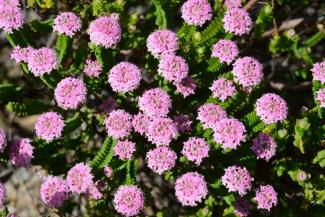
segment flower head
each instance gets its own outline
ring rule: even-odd
[[[253,208],[253,207],[249,202],[242,198],[238,198],[238,200],[237,198],[234,204],[235,211],[234,212],[237,216],[241,217],[245,217],[248,216]]]
[[[52,140],[60,138],[62,134],[64,126],[64,122],[63,117],[59,114],[55,112],[47,112],[38,117],[38,118],[35,124],[35,131],[37,136],[48,142],[52,141]]]
[[[35,49],[29,46],[24,48],[22,48],[19,46],[15,46],[12,51],[11,54],[11,59],[15,60],[17,63],[22,62],[27,62],[29,57],[30,53],[35,51]]]
[[[180,56],[177,56],[173,54],[166,54],[161,57],[158,68],[158,72],[167,80],[173,82],[173,81],[178,82],[179,82],[186,77],[187,77],[189,69],[188,65],[185,60],[185,59]]]
[[[157,30],[149,35],[147,39],[147,48],[148,50],[153,56],[157,58],[164,54],[174,54],[178,49],[178,39],[176,33],[173,32],[169,30]]]
[[[103,173],[104,171],[105,176],[109,179],[111,179],[113,177],[114,173],[113,169],[109,166],[104,166]]]
[[[84,163],[78,163],[69,170],[67,176],[67,183],[69,188],[71,192],[79,194],[86,193],[91,185],[93,184],[93,176],[91,173],[91,167],[88,165]]]
[[[127,62],[120,62],[120,63],[116,65],[111,69],[109,73],[108,78],[109,83],[113,90],[113,91],[123,93],[135,90],[140,84],[141,78],[142,78],[140,69],[135,65],[131,63]]]
[[[198,115],[197,119],[202,123],[204,128],[214,128],[219,120],[223,119],[227,117],[227,113],[218,105],[216,105],[211,103],[207,103],[199,107],[198,111]]]
[[[182,154],[189,160],[192,161],[197,165],[199,166],[201,164],[202,160],[208,156],[209,150],[210,149],[205,140],[201,138],[191,137],[183,144]]]
[[[2,129],[0,127],[0,153],[4,151],[5,147],[7,144],[6,132]]]
[[[190,95],[194,94],[197,86],[194,80],[190,77],[185,77],[185,78],[178,82],[176,82],[174,83],[176,87],[176,91],[182,94],[184,98],[185,98]]]
[[[282,121],[287,118],[288,112],[288,107],[286,101],[279,96],[275,94],[271,93],[266,93],[268,94],[265,94],[260,98],[256,101],[256,113],[261,119],[264,123],[268,124],[275,123],[281,121]]]
[[[87,91],[86,86],[82,80],[80,79],[75,78],[71,77],[67,77],[58,83],[54,93],[56,102],[58,103],[58,106],[66,110],[71,109],[76,109],[80,106],[86,102],[87,96]]]
[[[316,100],[318,100],[320,102],[320,106],[321,108],[325,108],[325,88],[322,88],[317,91]]]
[[[44,203],[49,207],[54,208],[59,208],[63,206],[64,201],[68,199],[68,187],[66,181],[65,181],[58,177],[49,177],[45,182],[41,184],[40,193],[41,198]]]
[[[239,53],[238,48],[235,42],[234,42],[230,40],[222,39],[217,42],[217,43],[213,45],[212,52],[212,57],[217,57],[220,61],[221,62],[225,62],[228,64],[235,60]]]
[[[240,8],[241,6],[241,0],[225,0],[224,2],[224,6],[229,10],[233,8]]]
[[[168,147],[158,147],[156,148],[151,150],[147,152],[146,157],[147,163],[149,168],[153,170],[156,173],[160,175],[167,171],[171,169],[175,166],[177,157],[176,153]]]
[[[244,167],[235,166],[231,166],[225,169],[225,173],[222,177],[222,185],[223,185],[227,188],[229,192],[237,192],[242,196],[246,194],[250,189],[251,191],[252,183],[253,179],[246,168]]]
[[[9,5],[2,5],[1,3],[0,8],[0,29],[2,29],[7,33],[11,33],[14,31],[12,30],[17,30],[21,28],[23,26],[24,22],[24,15],[22,10],[18,7],[13,6]]]
[[[95,183],[91,184],[86,193],[86,196],[91,199],[95,200],[99,200],[103,198],[103,196],[102,191],[105,185],[106,184],[101,181],[96,181]]]
[[[203,24],[212,19],[212,10],[211,6],[208,1],[209,0],[188,0],[182,5],[181,9],[182,17],[185,21],[187,23],[190,25],[202,26]]]
[[[245,126],[240,121],[234,118],[226,118],[219,121],[215,124],[214,133],[214,140],[218,143],[222,145],[220,146],[224,149],[230,148],[231,149],[236,149],[240,144],[240,142],[242,142],[246,140],[245,131],[246,133]]]
[[[131,133],[132,127],[132,116],[128,113],[123,110],[119,109],[120,110],[115,110],[108,114],[110,115],[105,119],[105,125],[108,135],[114,138],[114,139],[118,139],[126,137]]]
[[[144,195],[141,189],[136,186],[132,185],[128,186],[124,185],[119,187],[114,195],[113,203],[115,208],[117,212],[123,215],[128,217],[130,216],[134,216],[140,213],[143,208],[144,204]]]
[[[151,118],[144,114],[140,113],[139,113],[133,117],[132,123],[134,130],[138,133],[142,135],[144,135],[146,134],[148,130],[148,126],[151,120]]]
[[[215,80],[210,88],[211,92],[212,90],[212,95],[214,98],[218,98],[220,101],[224,102],[227,98],[231,97],[236,93],[236,89],[232,81],[224,78],[220,78],[220,79]]]
[[[114,149],[114,155],[119,157],[119,159],[124,160],[131,160],[132,158],[132,156],[136,149],[136,144],[133,142],[126,140],[124,141],[118,141],[115,146]]]
[[[244,57],[236,60],[233,66],[232,74],[233,72],[235,82],[236,82],[240,84],[245,88],[246,88],[250,89],[256,85],[260,84],[263,78],[263,66],[255,59],[251,57]]]
[[[311,70],[313,74],[313,80],[316,80],[322,82],[320,83],[325,83],[325,59],[324,61],[320,62],[314,64],[312,69]]]
[[[263,133],[259,133],[257,137],[254,139],[253,140],[253,146],[252,144],[251,149],[256,155],[258,160],[260,158],[267,160],[265,161],[269,161],[271,157],[273,157],[276,153],[277,144],[276,143],[272,137],[268,135]]]
[[[165,91],[160,88],[154,88],[144,92],[144,93],[139,99],[139,106],[140,110],[144,112],[144,114],[145,114],[151,117],[157,116],[160,117],[164,117],[168,114],[169,110],[171,107],[171,101],[170,97]]]
[[[149,123],[147,135],[149,141],[157,145],[158,146],[165,146],[169,145],[170,142],[177,137],[177,129],[172,119],[168,118],[159,118],[159,117],[154,119]]]
[[[87,76],[92,77],[99,77],[100,74],[102,70],[100,63],[96,60],[87,59],[83,71]]]
[[[246,10],[238,8],[232,8],[226,12],[223,19],[224,25],[224,29],[228,32],[232,33],[238,36],[241,36],[245,34],[248,34],[252,28],[252,21],[249,15]]]
[[[111,48],[121,40],[121,29],[120,24],[119,24],[117,19],[114,19],[114,17],[105,16],[103,17],[98,18],[90,23],[89,29],[90,41],[96,45],[102,46],[106,48]]]
[[[262,185],[256,190],[256,194],[254,199],[257,203],[258,205],[258,209],[265,209],[269,211],[272,207],[277,205],[278,201],[277,196],[277,194],[273,187],[270,185]]]
[[[54,50],[49,48],[43,47],[44,48],[36,49],[29,49],[25,52],[29,52],[29,53],[25,55],[28,55],[27,61],[27,65],[30,71],[36,76],[41,76],[45,74],[50,74],[52,70],[56,69],[57,65],[57,58],[55,53]]]
[[[179,133],[183,133],[191,131],[192,127],[192,121],[188,115],[178,115],[174,117],[174,122],[176,126],[177,130]]]
[[[191,207],[197,206],[197,203],[199,203],[206,197],[208,193],[207,184],[205,180],[204,181],[204,176],[196,172],[189,172],[176,179],[175,184],[175,194],[177,198],[182,204],[184,206],[193,206]]]
[[[7,6],[16,7],[20,7],[20,3],[19,0],[0,0],[0,6]]]
[[[22,139],[17,139],[9,148],[9,159],[11,163],[15,166],[20,167],[25,167],[29,166],[33,157],[33,152],[34,148],[31,143],[32,142],[30,139],[26,138],[20,138]]]
[[[305,181],[308,177],[308,174],[304,171],[302,170],[298,172],[297,177],[298,181],[302,181],[301,182]]]
[[[71,12],[64,12],[57,16],[54,20],[53,30],[58,32],[58,33],[66,35],[72,37],[77,32],[81,29],[81,20],[78,16]]]
[[[1,208],[4,204],[6,197],[6,189],[4,184],[0,182],[0,206]]]

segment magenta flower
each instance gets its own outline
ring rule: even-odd
[[[231,166],[225,169],[225,173],[222,177],[222,185],[223,185],[227,188],[229,192],[237,192],[241,196],[245,195],[247,192],[251,190],[252,184],[253,179],[246,168],[244,167],[235,166]]]
[[[321,62],[319,62],[314,64],[312,69],[311,70],[313,74],[312,73],[313,77],[313,80],[316,80],[322,82],[320,83],[325,83],[325,60]]]
[[[87,194],[86,192],[86,197],[88,197],[90,199],[95,200],[99,200],[103,198],[103,195],[101,191],[102,191],[104,186],[106,186],[104,185],[106,184],[101,181],[97,181],[91,185],[90,186],[88,189]]]
[[[110,71],[108,77],[108,81],[110,85],[115,92],[123,93],[135,90],[140,84],[141,78],[142,78],[140,69],[135,65],[131,63],[127,62],[120,62],[120,63],[114,66]]]
[[[149,123],[147,135],[148,140],[158,146],[165,146],[169,145],[170,142],[177,137],[177,129],[172,119],[168,118],[161,118],[159,117],[154,119]]]
[[[35,124],[35,131],[37,136],[48,142],[60,138],[62,134],[64,126],[64,122],[63,117],[59,114],[55,112],[47,112],[38,117],[38,118]]]
[[[90,41],[96,45],[105,47],[106,48],[111,48],[121,40],[121,31],[122,31],[119,23],[118,20],[111,16],[112,17],[106,16],[98,18],[90,23],[89,29]]]
[[[233,63],[233,67],[232,74],[233,72],[235,82],[239,83],[240,84],[245,88],[249,89],[261,83],[261,82],[263,78],[263,66],[255,59],[251,57],[244,57],[236,60],[234,64]]]
[[[144,204],[144,195],[141,189],[136,186],[132,185],[128,186],[124,185],[119,187],[114,195],[113,203],[115,208],[117,212],[123,215],[128,217],[130,216],[134,216],[140,213],[143,208]]]
[[[18,63],[23,62],[27,62],[29,57],[30,53],[35,51],[35,49],[29,46],[24,48],[22,48],[19,46],[15,46],[12,51],[11,54],[11,59],[15,60]]]
[[[235,42],[234,42],[230,40],[222,39],[217,42],[217,43],[213,45],[212,52],[212,57],[215,57],[219,59],[221,63],[222,62],[226,62],[228,64],[229,64],[236,59],[239,53],[238,48]]]
[[[176,180],[175,185],[175,194],[177,198],[182,204],[184,206],[190,206],[194,207],[195,206],[199,203],[207,196],[208,192],[207,184],[205,180],[204,181],[204,176],[196,172],[189,172],[185,174],[184,174]]]
[[[158,68],[158,72],[167,80],[173,82],[179,82],[186,77],[187,77],[189,69],[188,65],[183,57],[174,55],[175,54],[164,54],[166,55],[162,55],[159,64]]]
[[[288,107],[286,101],[279,96],[275,94],[271,93],[266,93],[268,94],[265,94],[260,98],[256,101],[256,113],[264,123],[269,124],[275,123],[281,121],[282,121],[287,118],[288,112]]]
[[[114,149],[114,155],[119,157],[120,160],[131,160],[134,152],[135,152],[136,148],[136,143],[126,140],[124,141],[118,141],[115,146]]]
[[[302,181],[301,182],[305,181],[308,177],[307,173],[304,171],[300,171],[297,175],[297,177],[298,181]]]
[[[237,198],[234,204],[235,211],[234,212],[237,216],[242,217],[246,217],[250,214],[252,209],[253,209],[253,207],[249,202],[242,198],[238,198],[238,200]]]
[[[224,78],[220,78],[216,80],[215,80],[210,88],[211,92],[212,90],[212,95],[213,97],[218,99],[223,102],[228,98],[231,97],[233,97],[236,92],[236,89],[232,81]]]
[[[23,26],[24,22],[24,15],[22,10],[18,7],[13,6],[9,5],[5,5],[1,4],[0,7],[0,29],[2,29],[7,33],[11,33],[14,31],[12,30],[17,30],[21,28]]]
[[[147,152],[146,157],[147,163],[149,168],[153,170],[157,174],[161,175],[166,171],[170,170],[171,169],[175,166],[177,157],[176,153],[168,147],[158,147],[156,148],[151,150]]]
[[[178,115],[174,117],[174,122],[176,126],[177,130],[179,133],[183,133],[191,131],[192,127],[192,121],[188,115],[184,115],[180,114],[182,115]]]
[[[58,106],[66,110],[71,109],[76,109],[87,101],[87,91],[86,86],[82,80],[80,79],[75,78],[71,77],[67,77],[58,83],[54,94],[56,102],[57,102]]]
[[[224,28],[226,32],[232,33],[238,36],[241,36],[245,34],[248,34],[252,28],[252,21],[249,15],[246,10],[238,8],[233,8],[225,12],[225,14],[223,20],[224,24]]]
[[[103,173],[104,171],[105,176],[109,179],[111,179],[113,177],[114,173],[113,169],[109,166],[104,166]]]
[[[234,118],[226,118],[219,121],[215,124],[214,131],[214,138],[215,142],[220,144],[223,149],[231,148],[229,149],[236,149],[240,144],[240,142],[242,142],[246,141],[245,131],[246,133],[245,127],[240,121]]]
[[[270,185],[262,185],[256,190],[256,194],[254,200],[257,202],[258,206],[257,208],[260,209],[265,209],[269,211],[272,207],[277,205],[278,201],[277,196],[277,194],[273,187]]]
[[[86,193],[91,185],[93,184],[93,176],[91,173],[91,167],[88,165],[84,163],[78,163],[69,170],[67,176],[67,183],[69,188],[71,192],[79,194]]]
[[[74,36],[81,28],[81,20],[78,16],[71,12],[64,12],[57,16],[54,20],[53,30],[59,32],[57,33],[66,35],[70,37]]]
[[[187,141],[183,143],[183,148],[181,153],[189,160],[192,161],[198,166],[200,165],[203,159],[207,157],[210,149],[208,145],[205,141],[204,139],[195,137],[190,137]]]
[[[166,54],[175,54],[175,53],[178,49],[178,39],[176,33],[173,32],[169,30],[157,30],[149,35],[147,39],[147,48],[150,53],[156,58],[159,58],[161,55]]]
[[[318,90],[317,92],[316,101],[317,99],[320,103],[320,106],[321,108],[325,108],[325,88],[322,88]]]
[[[188,0],[182,5],[181,9],[182,17],[186,23],[190,25],[201,26],[208,21],[212,19],[212,10],[211,6],[208,1],[209,0]]]
[[[55,53],[54,50],[49,48],[43,47],[44,48],[36,49],[30,49],[30,48],[26,51],[30,53],[25,54],[28,55],[27,62],[28,67],[31,72],[37,77],[41,76],[45,74],[50,74],[52,70],[56,69],[57,65],[57,58]]]
[[[185,77],[185,78],[180,81],[181,82],[176,82],[174,83],[176,87],[176,91],[182,94],[184,98],[185,98],[190,95],[194,94],[197,86],[194,80],[190,77]]]
[[[6,197],[6,189],[4,184],[0,182],[0,207],[3,207]]]
[[[241,8],[241,0],[225,0],[224,2],[224,6],[229,10],[233,8]]]
[[[33,152],[34,148],[31,143],[32,142],[30,139],[26,138],[19,138],[21,139],[17,139],[9,148],[9,159],[12,164],[13,165],[17,167],[25,167],[29,166],[33,157]]]
[[[119,109],[120,110],[115,110],[108,114],[110,115],[105,119],[105,125],[108,135],[114,138],[114,139],[118,139],[126,137],[131,133],[132,127],[132,116],[128,113],[123,110]]]
[[[156,117],[154,116],[160,117],[164,117],[168,114],[171,107],[171,101],[170,97],[165,91],[160,88],[154,88],[144,92],[144,94],[139,98],[139,102],[138,102],[140,110],[144,112],[144,114],[145,114],[151,117]]]
[[[139,113],[133,117],[132,123],[134,130],[138,133],[142,135],[145,135],[147,133],[149,124],[151,120],[151,118],[146,115],[142,114],[143,113]]]
[[[47,206],[53,208],[58,208],[62,207],[64,202],[68,199],[68,187],[66,181],[65,181],[58,177],[50,177],[43,183],[42,184],[40,190],[40,195],[41,199],[46,205]]]
[[[264,159],[267,161],[269,161],[271,157],[275,156],[276,152],[277,145],[273,138],[272,137],[268,135],[263,133],[259,133],[257,137],[254,139],[253,140],[253,146],[252,144],[251,149],[256,155],[258,160],[259,158]]]
[[[99,109],[107,113],[107,114],[111,112],[116,109],[117,105],[113,97],[110,96],[102,102],[99,106]]]
[[[0,0],[0,6],[7,6],[16,7],[20,7],[20,3],[19,0]]]
[[[226,118],[227,118],[227,113],[218,105],[216,105],[211,103],[207,103],[199,107],[198,112],[198,116],[197,118],[202,124],[205,129],[208,128],[212,128],[216,127],[216,123],[220,120]]]
[[[7,141],[6,134],[5,130],[4,130],[0,128],[0,152],[1,154],[4,150],[6,145],[7,145]]]
[[[96,60],[87,59],[83,71],[87,76],[92,77],[99,77],[99,76],[102,71],[102,69],[100,63]]]

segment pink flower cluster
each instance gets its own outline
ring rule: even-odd
[[[325,108],[325,88],[322,88],[317,91],[316,100],[318,100],[320,102],[320,106],[321,108]]]
[[[130,216],[134,216],[140,213],[143,208],[144,204],[144,195],[141,189],[136,186],[132,185],[128,186],[127,185],[123,185],[118,188],[114,195],[113,203],[115,208],[117,212],[123,215],[128,217]]]
[[[174,82],[174,84],[176,87],[176,91],[182,94],[184,98],[185,98],[190,95],[194,94],[197,87],[197,86],[194,79],[190,77],[185,77],[185,78],[178,82]]]
[[[271,157],[275,156],[276,152],[277,145],[273,138],[272,137],[268,135],[263,133],[259,133],[257,137],[254,139],[253,140],[253,146],[252,144],[251,149],[256,155],[258,160],[259,158],[264,159],[266,159],[264,160],[269,161]]]
[[[171,169],[175,166],[177,157],[176,153],[168,147],[158,147],[156,148],[151,150],[147,152],[146,157],[147,163],[149,168],[153,170],[156,173],[160,175],[167,171]]]
[[[19,138],[21,139],[17,139],[13,144],[12,143],[9,149],[9,159],[12,164],[13,165],[17,167],[25,167],[29,166],[33,157],[33,152],[34,148],[31,143],[31,140],[27,138]]]
[[[148,50],[154,57],[159,58],[161,55],[166,54],[174,54],[178,49],[178,40],[177,35],[173,32],[169,30],[157,30],[149,35],[147,39],[147,48]]]
[[[4,204],[6,197],[6,189],[3,183],[0,182],[0,206],[1,208]]]
[[[100,63],[96,60],[87,59],[83,71],[87,76],[92,77],[99,77],[100,74],[102,70]]]
[[[23,26],[24,22],[24,16],[23,12],[20,7],[19,1],[14,0],[10,1],[4,1],[2,0],[0,3],[0,29],[2,29],[6,32],[9,33],[13,33],[13,30],[17,30],[21,28]]]
[[[42,200],[46,205],[47,206],[53,208],[58,208],[62,207],[63,203],[68,199],[68,194],[69,190],[66,181],[58,177],[50,177],[43,183],[42,184],[40,190],[40,195]]]
[[[208,145],[205,141],[205,140],[201,138],[191,137],[183,144],[182,154],[189,160],[192,161],[198,166],[200,165],[203,160],[203,159],[207,157],[210,149]]]
[[[212,90],[212,95],[214,98],[218,98],[219,100],[223,102],[228,98],[234,96],[235,92],[236,94],[236,89],[232,81],[224,78],[220,78],[216,80],[215,80],[210,88],[211,92]]]
[[[64,126],[64,122],[63,117],[59,114],[55,112],[47,112],[38,117],[38,118],[35,124],[35,132],[37,136],[48,142],[52,141],[52,140],[60,138],[62,134]]]
[[[188,115],[178,115],[174,117],[174,122],[176,126],[177,130],[179,133],[183,133],[191,131],[192,127],[192,121]]]
[[[2,129],[0,127],[0,153],[1,153],[3,152],[5,148],[7,143],[6,132]]]
[[[113,110],[105,120],[105,125],[108,135],[114,138],[114,139],[118,139],[126,137],[131,133],[132,127],[132,116],[128,113],[123,110],[119,109],[121,110]]]
[[[132,123],[134,130],[138,133],[142,135],[145,135],[148,131],[148,126],[151,120],[149,116],[145,115],[142,113],[137,113],[133,118]]]
[[[88,165],[84,163],[78,163],[69,170],[67,176],[67,182],[69,189],[69,191],[75,193],[79,194],[86,193],[90,187],[93,183],[93,176],[91,173],[91,167]]]
[[[169,81],[174,82],[179,82],[183,79],[188,75],[189,68],[184,58],[177,56],[173,54],[166,54],[161,57],[160,62],[158,68],[158,72],[161,73],[164,78]]]
[[[27,50],[22,50],[22,54],[23,56],[25,51],[29,53],[24,54],[28,56],[27,61],[27,65],[30,71],[36,76],[41,76],[45,74],[50,74],[53,70],[57,68],[57,58],[55,53],[53,49],[48,48],[44,47],[39,49],[33,49],[27,46]]]
[[[322,82],[320,83],[325,83],[325,59],[324,61],[320,62],[314,64],[312,69],[311,70],[313,74],[313,80],[316,80]]]
[[[252,28],[252,21],[249,15],[246,11],[246,10],[239,8],[233,8],[225,12],[225,14],[223,20],[224,24],[224,28],[226,32],[232,33],[238,36],[241,36],[245,34],[248,34]]]
[[[253,210],[253,207],[249,202],[242,198],[239,198],[235,201],[234,206],[235,210],[234,212],[237,216],[241,217],[245,217],[249,216],[249,213],[250,215],[252,208]]]
[[[224,6],[229,10],[233,8],[240,8],[241,6],[241,0],[225,0],[224,2]]]
[[[64,12],[57,16],[54,20],[53,30],[58,32],[58,33],[66,35],[70,37],[71,37],[74,35],[80,30],[81,26],[81,20],[78,16],[71,12]]]
[[[197,206],[197,203],[199,203],[207,196],[208,192],[207,184],[204,178],[204,176],[196,172],[189,172],[185,174],[184,174],[176,180],[175,185],[175,194],[177,198],[182,204],[184,206],[193,206],[191,207]]]
[[[87,91],[85,83],[80,79],[75,78],[71,77],[67,77],[60,81],[55,89],[54,97],[59,107],[60,107],[66,110],[71,109],[76,109],[80,106],[86,102],[87,96]]]
[[[18,63],[23,62],[27,63],[28,61],[29,55],[32,53],[30,52],[34,52],[34,48],[30,47],[30,46],[23,48],[22,48],[19,46],[15,46],[12,51],[11,54],[11,59],[15,60]]]
[[[119,23],[117,19],[116,20],[114,16],[106,16],[98,18],[90,23],[89,30],[90,41],[96,45],[105,47],[106,48],[110,48],[117,44],[121,39],[121,31],[122,31]]]
[[[108,80],[110,85],[115,92],[123,93],[135,90],[140,84],[141,78],[142,78],[140,69],[135,65],[131,63],[127,62],[120,62],[120,63],[114,66],[110,71],[108,76]]]
[[[242,196],[246,194],[247,192],[251,190],[252,184],[253,179],[246,168],[244,167],[235,166],[231,166],[225,169],[225,173],[222,177],[222,185],[223,185],[227,188],[229,192],[237,192]]]
[[[260,98],[256,101],[256,113],[261,119],[264,123],[269,124],[275,123],[281,121],[282,121],[287,118],[288,112],[288,107],[286,101],[279,96],[275,94],[271,93],[266,93],[268,94],[265,94]]]
[[[215,128],[217,125],[218,121],[223,119],[227,117],[227,113],[218,105],[210,103],[207,103],[199,107],[197,119],[201,122],[204,128]]]
[[[136,149],[136,144],[133,142],[126,140],[124,141],[118,141],[115,146],[114,149],[114,155],[118,156],[120,160],[131,160],[132,158],[132,156]]]
[[[208,1],[209,0],[188,0],[182,5],[181,9],[182,17],[186,23],[190,25],[201,26],[208,21],[212,19],[212,10],[211,6]]]
[[[154,88],[144,92],[144,93],[139,99],[139,106],[140,110],[144,112],[147,115],[153,117],[157,116],[164,117],[168,114],[171,107],[171,101],[170,97],[165,91],[160,88]]]
[[[217,42],[217,43],[213,45],[212,52],[212,57],[216,57],[219,58],[220,62],[225,62],[228,64],[229,64],[236,59],[239,53],[238,48],[235,42],[226,39],[222,39]]]
[[[161,118],[159,117],[154,119],[149,123],[147,135],[148,140],[158,146],[165,146],[169,145],[171,141],[177,137],[177,129],[172,119],[168,118]]]
[[[269,211],[272,207],[277,205],[278,201],[277,196],[277,194],[273,187],[270,185],[262,185],[256,190],[256,194],[254,199],[257,203],[258,205],[258,209],[265,209]]]

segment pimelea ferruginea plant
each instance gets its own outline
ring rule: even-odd
[[[304,207],[314,206],[309,213],[316,217],[324,202],[324,186],[318,183],[325,180],[319,171],[325,165],[324,151],[319,148],[325,136],[323,121],[325,102],[325,62],[320,62],[313,64],[304,52],[295,47],[295,55],[307,61],[313,80],[313,91],[316,107],[302,111],[296,119],[290,112],[289,96],[283,92],[270,90],[263,58],[247,49],[265,32],[272,19],[274,3],[265,2],[251,14],[252,1],[246,4],[239,0],[214,1],[202,0],[172,1],[168,3],[162,0],[144,1],[78,1],[67,4],[53,1],[29,3],[31,9],[23,10],[25,5],[16,0],[0,0],[0,25],[12,47],[10,59],[21,66],[23,82],[9,83],[5,81],[0,85],[0,101],[7,112],[20,116],[37,115],[33,132],[18,132],[12,136],[10,128],[0,129],[0,149],[2,161],[15,168],[41,165],[47,172],[46,177],[41,178],[40,197],[42,204],[63,216],[265,216],[299,216]],[[36,7],[44,8],[40,12],[41,18],[29,21],[28,12]],[[6,187],[0,183],[0,206],[6,206]],[[313,159],[308,159],[291,153],[299,151],[312,153]],[[282,50],[275,45],[279,39],[273,38],[269,48]],[[325,35],[316,35],[313,40],[318,40]],[[308,150],[307,144],[315,146]]]

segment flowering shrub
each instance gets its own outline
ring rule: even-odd
[[[316,62],[311,56],[309,48],[315,45],[325,37],[324,32],[318,32],[302,45],[287,35],[277,33],[270,40],[269,51],[279,55],[287,51],[305,63],[304,68],[312,80],[314,103],[300,112],[293,109],[289,95],[284,91],[276,91],[269,87],[265,62],[258,54],[249,51],[247,47],[254,46],[272,24],[274,1],[266,1],[250,12],[255,1],[230,0],[222,1],[195,0],[149,1],[72,1],[68,3],[50,1],[28,1],[29,10],[17,0],[0,0],[0,28],[12,46],[11,59],[22,68],[19,79],[4,79],[0,85],[0,104],[6,113],[22,117],[37,115],[32,133],[16,130],[13,136],[10,131],[16,125],[0,128],[0,149],[2,162],[15,168],[41,166],[46,176],[41,178],[40,199],[44,205],[63,216],[75,216],[75,210],[82,210],[82,216],[240,216],[320,216],[324,208],[324,175],[321,170],[325,165],[324,141],[325,137],[324,113],[325,101],[325,61]],[[6,206],[6,188],[0,182],[0,206]],[[39,11],[40,16],[33,20],[27,19],[26,12],[31,10]],[[10,216],[4,207],[1,216]]]

